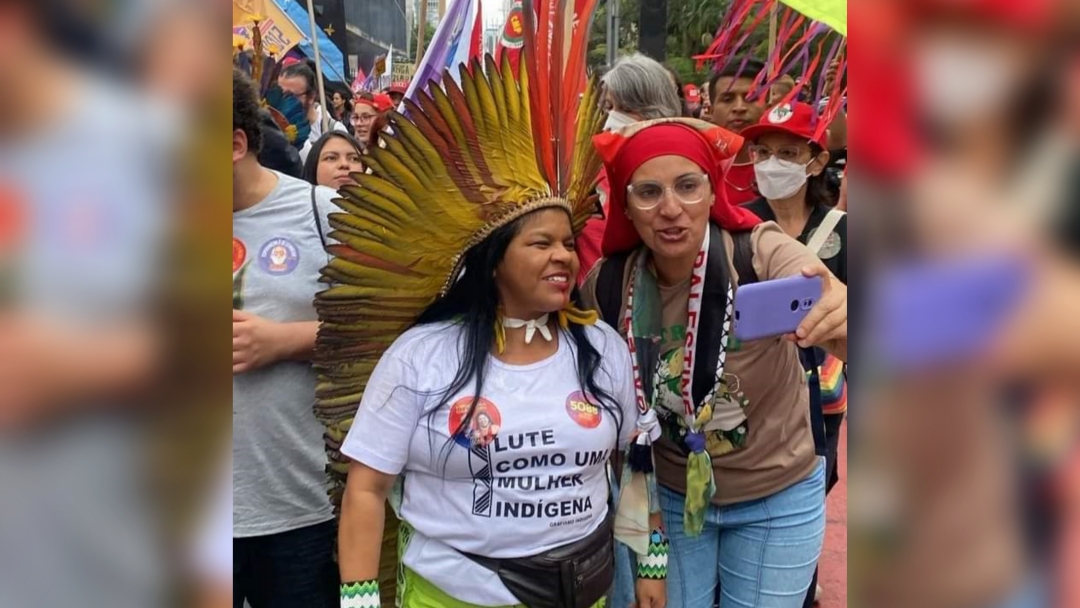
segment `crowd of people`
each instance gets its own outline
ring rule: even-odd
[[[290,143],[260,106],[257,86],[244,72],[234,70],[234,606],[272,606],[625,606],[693,608],[813,606],[825,527],[825,495],[838,481],[837,448],[847,403],[847,221],[840,199],[844,153],[842,133],[819,129],[817,108],[788,94],[799,84],[787,77],[762,94],[752,90],[763,63],[740,57],[723,63],[699,91],[647,56],[633,53],[610,67],[564,119],[589,138],[565,155],[576,174],[552,180],[535,125],[522,118],[529,85],[504,86],[508,63],[450,87],[452,107],[395,114],[402,91],[356,94],[330,85],[321,108],[312,65],[299,61],[282,69],[276,84],[302,101],[312,126],[306,141]],[[797,276],[820,278],[823,291],[795,333],[741,343],[732,333],[732,305],[743,285]],[[327,470],[335,455],[349,463],[340,505],[328,499]],[[486,91],[498,112],[485,115],[477,105],[476,90]],[[345,426],[326,423],[341,408],[349,410]]]

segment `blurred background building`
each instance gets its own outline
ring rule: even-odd
[[[314,0],[316,22],[330,37],[346,57],[347,77],[351,80],[359,69],[369,72],[377,57],[388,54],[393,49],[396,61],[407,61],[406,54],[416,36],[414,15],[416,2],[434,2],[436,24],[438,17],[439,0]],[[306,9],[308,0],[293,0]]]

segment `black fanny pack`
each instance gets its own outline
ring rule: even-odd
[[[614,553],[613,518],[609,515],[597,530],[581,540],[530,557],[497,559],[469,554],[463,554],[475,562],[496,573],[509,591],[528,608],[590,608],[607,595],[614,582]]]

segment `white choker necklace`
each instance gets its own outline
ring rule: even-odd
[[[525,343],[530,344],[534,334],[538,331],[546,341],[552,341],[553,337],[548,326],[549,315],[545,314],[537,319],[527,321],[513,318],[503,317],[502,322],[503,326],[510,329],[525,328]]]

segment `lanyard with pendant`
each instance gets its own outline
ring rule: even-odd
[[[693,397],[693,372],[708,258],[710,235],[707,231],[702,246],[694,262],[688,301],[687,328],[681,384],[683,414],[687,429],[685,444],[691,450],[687,458],[687,488],[684,506],[684,529],[689,536],[698,536],[703,528],[705,511],[715,492],[711,460],[706,448],[706,439],[702,429],[708,420],[699,420]],[[627,299],[627,309],[624,319],[628,345],[632,356],[634,384],[639,410],[655,416],[654,407],[657,399],[659,368],[654,378],[652,403],[646,400],[633,332],[633,293],[640,265],[631,278]],[[711,403],[722,381],[733,308],[733,290],[729,281],[721,333],[718,357],[714,383],[702,401],[702,405]]]
[[[695,353],[710,241],[710,236],[707,230],[700,250],[695,258],[691,279],[688,301],[688,311],[683,363],[680,384],[684,419],[688,428],[692,431],[696,431],[696,410],[693,400],[693,373],[695,362]],[[632,324],[635,282],[637,276],[633,276],[630,282],[624,319],[628,346],[632,356],[634,383],[639,412],[643,414],[653,409],[657,399],[657,391],[660,381],[659,364],[654,375],[652,400],[646,399],[637,352]],[[718,363],[716,376],[718,384],[722,376],[725,357],[722,347]],[[722,340],[726,345],[727,327],[726,322]],[[715,386],[703,402],[710,400],[715,391]]]

